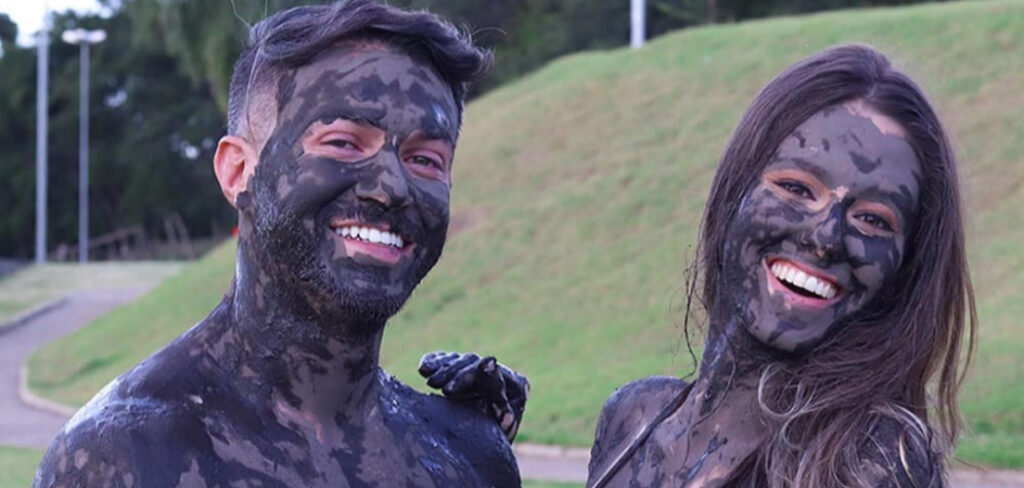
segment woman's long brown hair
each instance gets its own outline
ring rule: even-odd
[[[824,108],[859,99],[902,125],[922,167],[919,207],[914,227],[909,230],[905,257],[894,283],[884,291],[876,312],[848,324],[822,344],[798,358],[767,364],[761,376],[760,399],[763,417],[772,432],[758,460],[772,486],[807,487],[855,485],[861,477],[857,451],[881,414],[918,426],[918,432],[932,438],[934,450],[945,451],[955,442],[961,427],[957,393],[973,351],[976,319],[975,303],[966,260],[960,195],[954,155],[939,119],[922,92],[910,78],[894,69],[884,55],[866,46],[848,45],[826,49],[789,67],[759,93],[742,118],[726,148],[716,174],[703,218],[698,256],[697,294],[708,308],[710,328],[729,321],[729,305],[719,302],[725,235],[745,194],[755,183],[781,142],[801,123]]]

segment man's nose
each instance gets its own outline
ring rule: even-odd
[[[820,259],[828,261],[837,261],[845,257],[846,251],[844,236],[846,231],[845,212],[846,205],[838,202],[827,209],[827,213],[816,221],[807,234],[805,241],[810,251]]]
[[[356,194],[359,199],[375,201],[387,208],[399,208],[407,206],[410,201],[410,194],[406,173],[397,154],[387,151],[382,151],[375,157],[374,166],[367,170],[371,172],[356,188]]]

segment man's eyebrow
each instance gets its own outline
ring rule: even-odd
[[[370,119],[365,117],[360,117],[356,116],[352,117],[347,117],[343,116],[341,117],[337,117],[333,120],[347,120],[354,123],[365,126],[369,126],[379,130],[383,130],[382,124],[377,120]]]
[[[369,126],[378,129],[383,130],[382,120],[386,114],[384,110],[351,108],[347,108],[343,110],[331,109],[325,110],[323,114],[315,119],[326,125],[338,120],[346,120],[360,125]]]
[[[450,133],[451,132],[443,128],[435,125],[431,125],[420,130],[420,137],[424,139],[438,140],[442,140],[454,146],[455,144],[455,135]]]

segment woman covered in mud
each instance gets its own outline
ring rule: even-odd
[[[698,257],[688,283],[688,295],[706,308],[706,344],[695,381],[656,376],[629,383],[615,392],[601,412],[590,467],[589,487],[661,486],[820,487],[845,486],[934,487],[943,485],[944,461],[960,429],[956,395],[962,376],[961,338],[967,332],[966,356],[970,357],[976,315],[965,255],[959,191],[953,154],[941,123],[919,88],[878,52],[863,46],[841,46],[821,52],[793,65],[768,84],[747,109],[725,151],[712,184],[699,238]]]

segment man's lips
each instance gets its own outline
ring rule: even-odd
[[[782,258],[770,258],[764,260],[764,266],[770,293],[782,292],[786,301],[795,305],[816,308],[826,307],[836,302],[842,294],[842,288],[834,278],[811,267],[801,263]]]
[[[345,221],[332,221],[330,227],[332,232],[343,241],[345,253],[350,257],[354,257],[358,254],[367,255],[379,261],[391,264],[395,263],[402,257],[410,253],[414,245],[409,239],[391,231],[387,224],[373,224],[357,221],[347,220]]]

